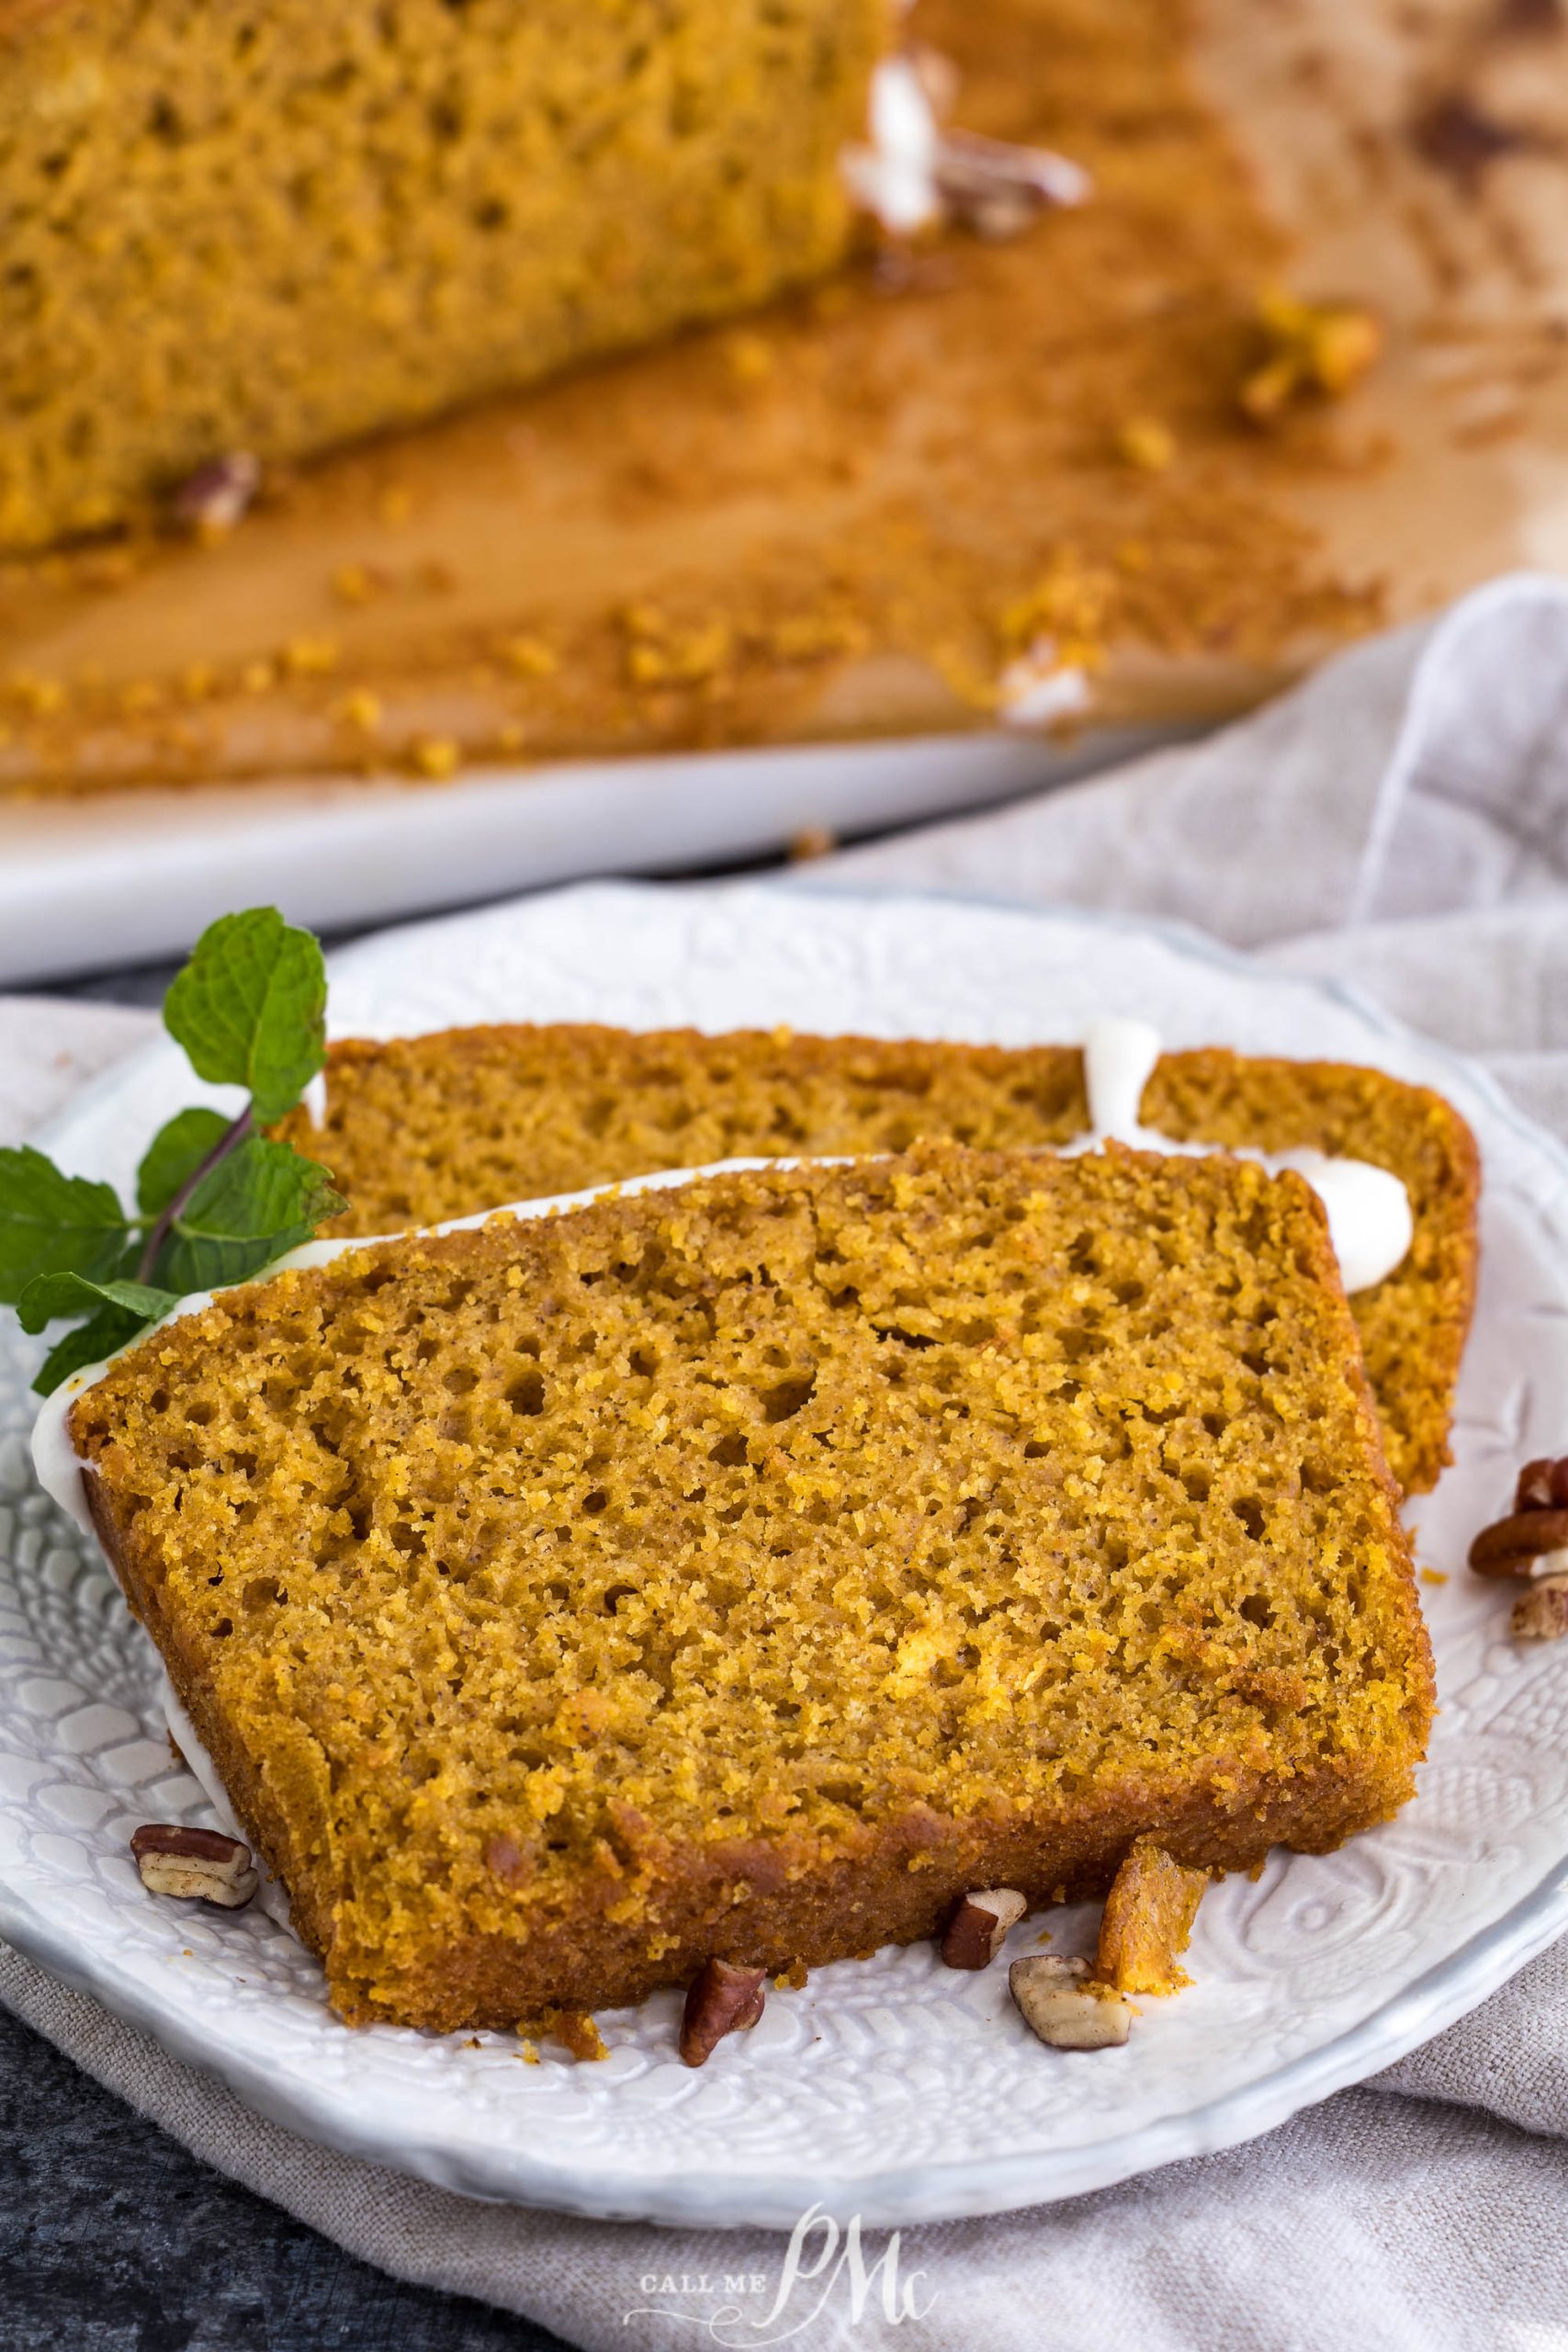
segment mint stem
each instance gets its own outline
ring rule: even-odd
[[[148,1234],[137,1263],[134,1280],[150,1284],[160,1251],[177,1217],[204,1180],[249,1136],[253,1126],[253,1105],[248,1102],[232,1124],[170,1199]]]

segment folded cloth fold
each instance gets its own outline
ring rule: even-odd
[[[1088,2352],[1123,2339],[1145,2352],[1291,2351],[1481,2352],[1568,2344],[1568,1942],[1540,1957],[1477,2010],[1359,2091],[1344,2093],[1263,2140],[1050,2209],[901,2233],[902,2316],[888,2317],[879,2280],[858,2313],[847,2275],[818,2303],[801,2290],[772,2327],[762,2324],[785,2251],[764,2233],[676,2233],[480,2206],[295,2139],[17,1955],[0,1949],[0,2001],[206,2159],[382,2268],[528,2314],[581,2347],[784,2341],[817,2352],[886,2342],[906,2352],[944,2352],[976,2340],[1005,2352]],[[905,834],[819,864],[780,888],[942,888],[1029,903],[1084,903],[1179,919],[1277,963],[1352,985],[1399,1016],[1482,1059],[1527,1111],[1568,1140],[1568,586],[1524,577],[1495,582],[1427,627],[1359,646],[1267,710],[1205,740],[994,814]],[[14,1139],[151,1027],[151,1016],[34,1000],[0,1001],[0,1141]],[[655,2294],[646,2281],[746,2274],[770,2281],[733,2326],[708,2326],[722,2294]]]

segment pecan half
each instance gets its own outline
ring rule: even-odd
[[[1089,176],[1079,166],[1052,151],[1019,145],[964,130],[949,130],[937,141],[934,178],[939,195],[950,217],[983,238],[998,242],[1018,234],[1042,210],[1053,205],[1072,207],[1083,203],[1091,190]]]
[[[1556,1640],[1568,1634],[1568,1576],[1553,1576],[1534,1580],[1515,1603],[1511,1615],[1511,1631],[1517,1640]]]
[[[1027,1913],[1027,1898],[1018,1890],[1004,1888],[971,1892],[963,1896],[953,1913],[941,1943],[941,1956],[947,1966],[967,1970],[983,1970],[995,1958],[1010,1930]]]
[[[175,491],[170,505],[175,521],[199,534],[220,535],[231,530],[244,516],[261,484],[260,461],[250,451],[237,450],[212,459],[197,469]]]
[[[1527,1463],[1519,1474],[1515,1502],[1515,1513],[1568,1509],[1568,1455],[1558,1459],[1541,1458]]]
[[[1009,1971],[1010,1991],[1026,2022],[1040,2040],[1055,2049],[1088,2051],[1126,2043],[1134,2012],[1121,1994],[1090,1979],[1088,1962],[1037,1954],[1014,1962]]]
[[[220,1833],[170,1824],[146,1824],[135,1829],[130,1841],[143,1884],[154,1894],[203,1900],[225,1908],[239,1909],[250,1902],[260,1882],[248,1848],[242,1842]]]
[[[1471,1546],[1468,1564],[1474,1573],[1490,1577],[1529,1577],[1532,1563],[1541,1555],[1568,1548],[1568,1508],[1527,1508],[1497,1521],[1482,1531]]]
[[[724,2036],[754,2026],[763,2014],[765,1969],[743,1967],[716,1958],[706,1962],[688,1990],[679,2040],[680,2056],[688,2066],[702,2066]]]

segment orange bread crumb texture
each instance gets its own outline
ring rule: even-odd
[[[474,1027],[382,1044],[346,1042],[332,1047],[324,1130],[298,1112],[280,1132],[329,1167],[351,1207],[331,1230],[367,1236],[661,1170],[750,1156],[901,1152],[919,1137],[945,1137],[986,1149],[1032,1148],[1068,1141],[1088,1119],[1080,1057],[1076,1046],[1001,1047],[745,1032],[722,1035],[556,1025]],[[1408,1493],[1429,1489],[1447,1461],[1452,1396],[1473,1300],[1478,1170],[1474,1144],[1463,1121],[1440,1097],[1369,1069],[1245,1057],[1213,1049],[1164,1056],[1143,1099],[1144,1121],[1174,1138],[1281,1150],[1303,1144],[1390,1168],[1406,1184],[1415,1218],[1415,1244],[1394,1273],[1352,1303],[1393,1474]]]
[[[1141,1833],[1190,1867],[1247,1867],[1279,1839],[1321,1850],[1404,1802],[1431,1712],[1431,1674],[1409,1558],[1319,1204],[1303,1182],[1223,1159],[1168,1161],[1116,1149],[1072,1161],[928,1145],[889,1160],[735,1174],[534,1219],[386,1243],[223,1295],[124,1354],[70,1413],[96,1523],[246,1826],[279,1874],[342,2014],[456,2029],[592,2009],[687,1979],[710,1958],[778,1972],[931,1934],[968,1887],[1102,1889]]]

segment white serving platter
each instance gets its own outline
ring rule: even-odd
[[[1485,1167],[1480,1306],[1461,1388],[1454,1467],[1416,1510],[1419,1557],[1450,1580],[1425,1588],[1442,1705],[1416,1799],[1396,1821],[1324,1858],[1276,1855],[1258,1883],[1234,1877],[1205,1898],[1180,1998],[1148,2004],[1125,2050],[1071,2056],[1041,2049],[1010,2007],[1002,1965],[975,1976],[945,1970],[926,1944],[817,1971],[804,1991],[772,1993],[763,2022],[694,2074],[675,2063],[675,1996],[601,2017],[609,2061],[521,2063],[514,2038],[345,2030],[329,2013],[316,1963],[259,1908],[232,1917],[157,1901],[141,1889],[125,1841],[139,1820],[209,1817],[197,1784],[172,1764],[156,1703],[154,1661],[101,1562],[35,1486],[28,1444],[39,1343],[0,1324],[0,1934],[292,2130],[460,2191],[604,2217],[790,2228],[814,2202],[872,2226],[980,2214],[1087,2191],[1164,2162],[1235,2144],[1386,2064],[1477,2003],[1568,1924],[1568,1645],[1511,1644],[1506,1599],[1462,1568],[1470,1535],[1506,1504],[1521,1458],[1562,1448],[1568,1430],[1568,1154],[1516,1113],[1485,1077],[1339,991],[1250,964],[1178,931],[1069,912],[1041,914],[937,899],[833,896],[796,885],[668,890],[600,885],[379,935],[334,960],[331,1017],[337,1032],[393,1034],[495,1017],[769,1025],[1017,1042],[1073,1038],[1096,1012],[1151,1015],[1170,1042],[1359,1059],[1439,1087],[1473,1124]],[[45,1140],[70,1167],[125,1182],[151,1128],[194,1092],[172,1046],[137,1054],[82,1098]],[[1024,1922],[1009,1950],[1092,1948],[1093,1905]]]
[[[645,757],[478,772],[446,786],[346,778],[111,792],[83,797],[0,798],[0,986],[109,968],[184,952],[207,923],[231,906],[241,876],[247,903],[275,903],[293,921],[331,933],[595,875],[669,872],[776,854],[801,834],[821,828],[843,840],[1060,784],[1172,739],[1178,729],[1096,729],[1071,745],[1001,730],[886,742]]]

